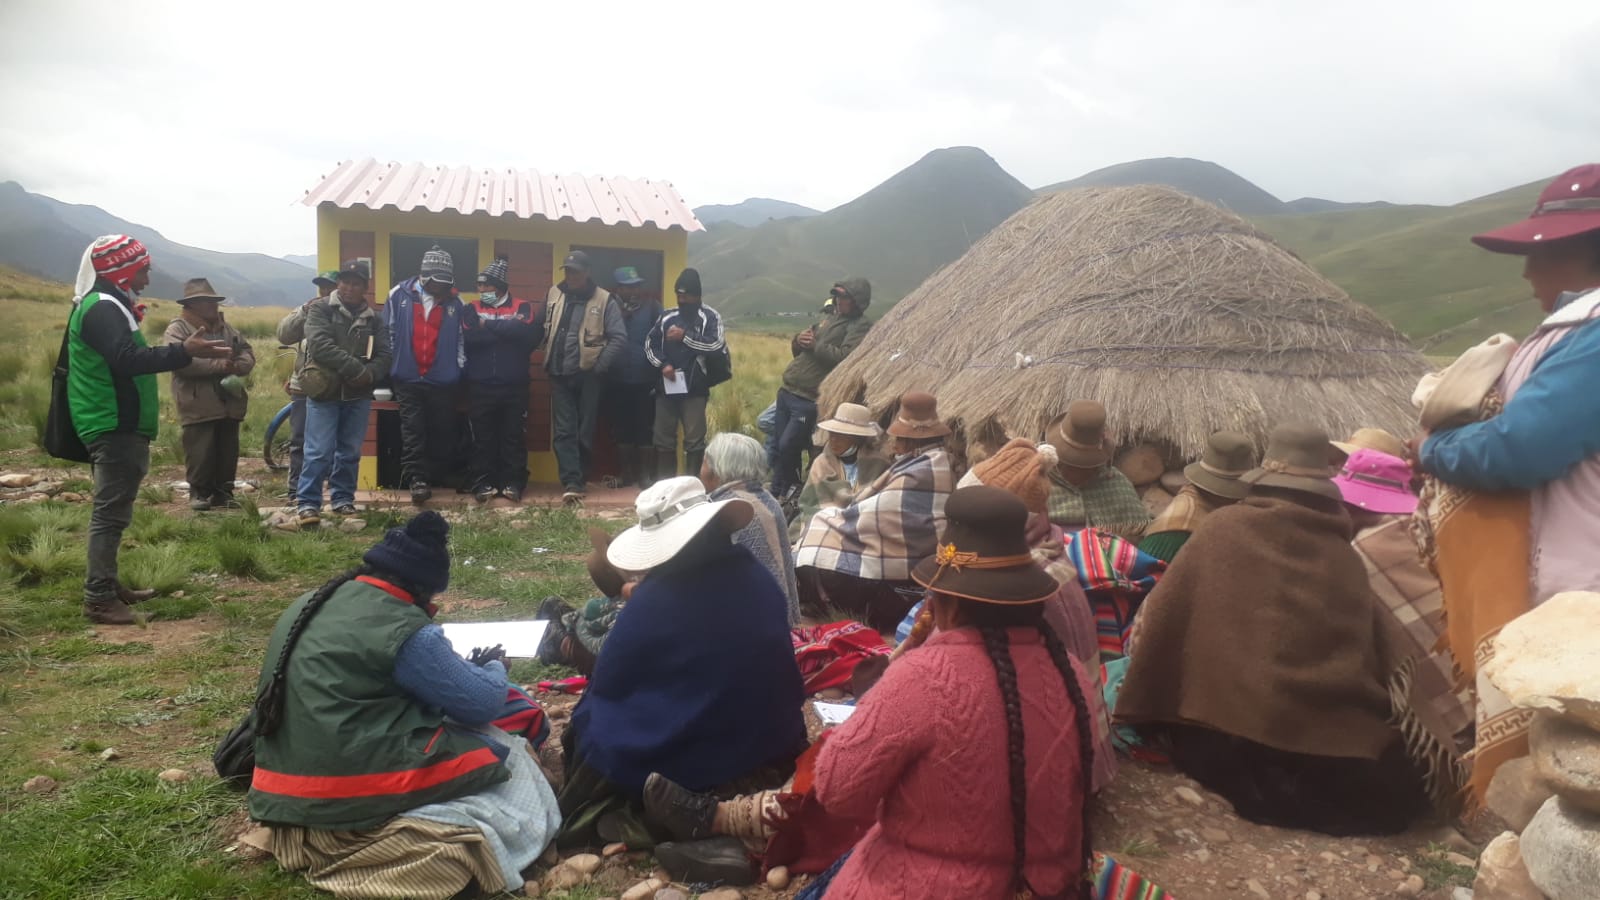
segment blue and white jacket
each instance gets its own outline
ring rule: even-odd
[[[697,312],[686,314],[680,307],[666,310],[651,329],[645,344],[645,353],[648,361],[658,371],[669,365],[686,373],[688,394],[696,396],[709,396],[709,386],[697,384],[695,376],[700,368],[694,365],[698,357],[723,350],[727,344],[722,321],[718,313],[710,307],[701,303]],[[675,324],[686,331],[681,342],[665,341],[665,332]]]
[[[465,344],[463,337],[463,304],[454,291],[447,300],[439,301],[443,311],[434,361],[427,374],[420,377],[413,349],[413,308],[427,299],[414,276],[391,289],[382,312],[384,320],[389,330],[393,353],[390,374],[393,383],[444,386],[454,385],[460,381],[466,365]]]

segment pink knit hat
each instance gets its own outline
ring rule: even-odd
[[[1346,461],[1342,470],[1333,480],[1338,487],[1345,502],[1351,506],[1371,512],[1388,515],[1408,515],[1414,512],[1419,499],[1411,490],[1412,468],[1402,459],[1380,451],[1358,448]]]

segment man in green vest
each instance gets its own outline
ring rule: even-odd
[[[125,234],[98,237],[85,252],[75,286],[75,305],[68,322],[68,401],[74,429],[90,453],[94,479],[94,497],[89,529],[83,614],[93,623],[123,625],[136,623],[130,605],[150,598],[154,592],[131,590],[119,582],[117,558],[123,532],[129,524],[141,481],[149,470],[149,445],[158,430],[158,388],[155,374],[183,368],[196,358],[226,358],[232,353],[229,343],[207,339],[197,332],[182,343],[150,348],[140,328],[144,307],[136,302],[140,291],[149,286],[151,261],[144,244]]]
[[[584,251],[573,251],[564,259],[563,281],[550,289],[541,323],[544,333],[545,368],[550,377],[552,396],[553,444],[566,505],[582,504],[592,461],[593,442],[605,375],[620,360],[627,342],[627,331],[619,305],[590,278],[590,261]]]

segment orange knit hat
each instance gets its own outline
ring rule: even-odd
[[[973,468],[972,474],[981,484],[1005,490],[1021,499],[1029,512],[1043,514],[1047,512],[1049,488],[1048,473],[1057,466],[1058,460],[1055,448],[1049,444],[1040,445],[1024,438],[1014,438],[998,451]]]

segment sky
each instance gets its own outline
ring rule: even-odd
[[[366,158],[668,179],[695,206],[762,195],[826,209],[852,199],[939,146],[978,145],[1030,187],[1061,181],[1107,165],[1145,157],[1186,156],[1218,162],[1286,200],[1299,197],[1449,204],[1554,175],[1600,155],[1600,3],[1590,0],[1393,0],[1213,2],[1209,0],[1074,0],[726,2],[335,2],[216,3],[7,0],[0,4],[0,178],[65,201],[92,204],[197,247],[278,255],[314,251],[314,214],[297,200],[341,159]]]

